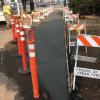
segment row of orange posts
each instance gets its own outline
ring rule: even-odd
[[[27,29],[23,28],[23,21],[22,21],[20,16],[12,16],[11,21],[12,27],[13,41],[17,42],[18,50],[18,55],[22,57],[22,65],[23,63],[21,70],[19,70],[19,73],[27,74],[28,73],[31,71],[32,82],[33,88],[33,93],[34,99],[38,99],[40,98],[39,85],[38,74],[38,70],[36,58],[35,51],[35,42],[34,31],[30,28],[31,29]],[[28,58],[27,60],[26,44],[27,43],[28,45],[28,49],[30,64],[30,70],[29,70],[27,62]]]
[[[26,74],[31,72],[32,82],[33,87],[33,91],[34,99],[39,99],[41,97],[40,92],[39,82],[38,75],[38,69],[36,57],[35,50],[36,52],[35,45],[35,37],[34,32],[32,28],[32,24],[36,22],[42,18],[44,18],[41,20],[44,20],[45,16],[47,17],[52,11],[53,13],[53,7],[49,7],[51,8],[40,9],[42,10],[36,11],[31,14],[23,14],[20,16],[12,16],[11,21],[12,27],[13,41],[17,42],[18,54],[18,55],[22,57],[22,67],[19,68],[18,71],[20,74]],[[48,94],[45,88],[41,87],[43,88],[42,92],[43,96],[42,97],[46,100],[48,99]],[[30,65],[30,69],[27,63],[28,61],[26,46],[28,43],[28,52]],[[40,13],[42,11],[43,11],[42,15],[37,15],[37,12]],[[36,14],[36,18],[35,16],[34,14]]]

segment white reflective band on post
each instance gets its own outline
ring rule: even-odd
[[[18,30],[16,30],[16,32],[21,32]]]
[[[100,36],[90,35],[79,35],[78,39],[77,40],[77,45],[81,46],[85,46],[96,47],[100,47]]]
[[[11,22],[11,24],[14,24],[14,22]]]
[[[20,34],[21,35],[23,36],[24,35],[24,31],[21,31]]]
[[[100,70],[90,69],[78,67],[75,67],[74,70],[74,74],[77,76],[87,77],[90,78],[100,79]]]
[[[21,41],[25,41],[25,37],[21,37],[21,39],[20,37]]]
[[[30,44],[28,45],[29,51],[31,49],[35,49],[35,45],[34,44]]]
[[[29,57],[35,57],[35,52],[29,52]]]
[[[11,21],[14,21],[14,19],[11,19]]]
[[[18,23],[17,25],[16,23],[16,27],[19,27]]]

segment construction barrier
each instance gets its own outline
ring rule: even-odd
[[[41,20],[40,16],[40,12],[38,11],[34,11],[33,13],[32,11],[33,21],[32,19],[33,23],[39,24],[41,22],[40,18]]]
[[[77,41],[76,45],[77,43],[76,48],[76,55],[75,60],[74,71],[73,86],[73,91],[75,88],[75,84],[76,76],[79,76],[91,78],[100,79],[100,70],[92,69],[87,68],[77,67],[78,63],[78,59],[79,49],[80,46],[84,46],[88,47],[86,46],[91,47],[99,47],[100,49],[100,36],[90,35],[78,35],[77,40]],[[88,58],[90,59],[89,56]],[[86,67],[85,65],[84,67]]]
[[[32,19],[33,23],[37,23],[38,24],[42,22],[44,19],[45,21],[45,17],[46,19],[49,15],[51,13],[55,10],[54,9],[52,6],[50,7],[38,9],[32,12],[33,20]]]
[[[80,22],[76,24],[69,24],[71,23],[67,24],[68,35],[67,36],[68,41],[67,39],[68,43],[68,47],[69,51],[68,49],[69,53],[71,52],[70,48],[72,47],[70,46],[75,46],[75,42],[77,34],[82,34],[82,31],[84,31],[83,34],[86,34],[86,24],[84,24]],[[72,31],[76,31],[76,35],[75,32]]]
[[[44,12],[42,11],[41,10],[38,18],[41,20],[39,21],[43,21],[45,17],[44,16]]]
[[[28,29],[30,30],[27,30],[26,36],[27,34],[27,39],[29,54],[30,63],[31,75],[32,79],[33,91],[34,95],[33,93],[35,99],[39,99],[40,95],[39,90],[38,75],[38,68],[37,64],[35,50],[36,52],[35,47],[35,38],[34,33],[32,29]]]
[[[32,27],[32,14],[23,14],[22,13],[21,18],[23,22],[23,28],[27,28],[25,29],[30,28]]]
[[[68,5],[67,7],[64,7],[63,10],[63,18],[65,23],[78,23],[79,21],[79,14],[73,14],[73,11],[69,9]]]
[[[17,39],[15,27],[16,21],[16,19],[20,19],[20,16],[12,16],[11,19],[12,31],[13,36],[13,40],[16,42]]]

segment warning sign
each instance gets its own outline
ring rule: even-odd
[[[31,28],[32,24],[32,15],[30,14],[22,14],[21,17],[22,17],[23,25],[24,28]]]
[[[100,70],[90,69],[78,67],[75,67],[74,70],[75,77],[76,76],[88,77],[91,78],[100,79]]]

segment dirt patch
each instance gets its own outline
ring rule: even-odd
[[[4,73],[0,73],[0,91],[3,91],[1,92],[0,93],[0,100],[14,100],[15,96],[18,92],[18,87],[14,82],[13,80],[7,77]]]
[[[22,62],[21,58],[17,56],[17,45],[12,43],[7,43],[9,44],[6,44],[4,49],[3,50],[3,60],[1,65],[0,63],[0,73],[3,73],[1,74],[0,75],[3,75],[0,78],[0,89],[4,89],[1,95],[1,92],[0,95],[0,100],[24,100],[25,94],[26,96],[29,91],[31,94],[28,94],[28,95],[30,99],[29,100],[33,99],[32,98],[32,92],[31,77],[29,73],[29,75],[22,75],[18,73],[18,69],[21,65],[22,67]]]

